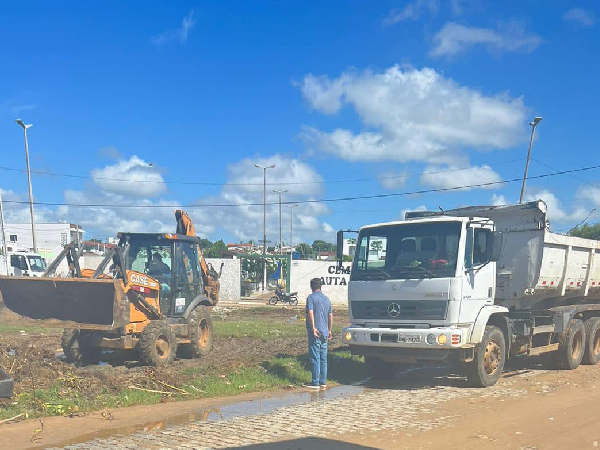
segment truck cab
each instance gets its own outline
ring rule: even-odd
[[[9,264],[9,269],[10,275],[18,276],[41,277],[47,267],[46,260],[36,253],[25,251],[17,251],[15,252],[8,252]]]

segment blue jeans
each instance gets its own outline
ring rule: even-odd
[[[316,386],[319,385],[325,385],[327,376],[327,355],[328,341],[324,342],[310,334],[309,333],[308,340],[309,351],[308,354],[311,365],[312,377],[312,384]]]

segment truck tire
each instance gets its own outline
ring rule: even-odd
[[[398,368],[398,364],[385,361],[377,357],[365,356],[365,362],[368,374],[375,380],[387,380],[392,379],[395,375]]]
[[[61,345],[67,362],[77,365],[88,364],[94,364],[99,361],[101,354],[101,349],[98,347],[93,347],[87,344],[87,338],[89,338],[89,332],[84,331],[77,329],[64,329],[61,339]]]
[[[586,346],[583,358],[582,363],[588,365],[594,365],[600,362],[600,318],[596,317],[588,318],[584,323],[586,342]]]
[[[190,314],[188,318],[188,326],[191,340],[190,344],[184,344],[180,345],[180,352],[184,358],[199,358],[208,354],[212,350],[213,342],[213,330],[211,317],[208,309],[204,306],[197,306]]]
[[[559,347],[555,355],[557,368],[565,370],[574,370],[580,365],[585,352],[586,332],[583,322],[578,319],[572,319],[569,323],[567,331],[559,335]]]
[[[467,379],[470,386],[477,387],[488,387],[494,385],[498,380],[503,370],[506,359],[506,346],[504,334],[498,327],[488,325],[485,329],[484,335],[481,342],[476,346],[475,351],[474,360],[466,365]]]
[[[172,363],[175,357],[177,344],[174,331],[163,321],[158,320],[156,321],[150,321],[146,326],[140,335],[138,346],[140,358],[143,364],[157,367],[166,365]]]

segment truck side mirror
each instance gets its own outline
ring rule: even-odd
[[[338,230],[337,235],[336,258],[338,266],[338,267],[342,267],[343,259],[344,234],[343,230]]]
[[[490,261],[496,262],[500,259],[502,255],[503,243],[503,233],[497,233],[493,235],[491,255],[490,256]]]

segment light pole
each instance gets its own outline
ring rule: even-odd
[[[296,204],[292,205],[286,204],[285,206],[289,208],[290,208],[290,255],[292,254],[293,248],[293,209],[297,207],[298,205]]]
[[[528,124],[532,127],[528,152],[525,169],[520,196],[519,204],[522,204],[528,171],[531,156],[532,144],[536,127],[542,119],[542,117],[535,117],[533,121]]]
[[[28,145],[27,134],[27,129],[33,126],[30,124],[26,124],[20,119],[16,119],[15,122],[23,128],[24,133],[25,145],[26,165],[28,178],[29,194],[29,201],[31,220],[32,231],[33,249],[34,252],[37,252],[36,235],[35,231],[34,212],[32,190],[31,177],[29,159]]]
[[[9,274],[9,265],[8,258],[5,232],[4,225],[4,218],[2,200],[2,194],[0,190],[0,231],[2,238],[2,249],[5,262],[5,268],[7,277]]]
[[[280,256],[282,253],[282,201],[281,203],[282,198],[282,194],[288,192],[288,190],[273,190],[274,193],[278,193],[279,195],[279,225],[280,245],[280,252],[279,250]]]
[[[275,165],[266,166],[262,166],[258,164],[254,163],[254,166],[263,170],[263,256],[262,260],[263,270],[263,277],[262,290],[264,294],[266,282],[266,227],[266,170],[270,169],[275,167]]]

